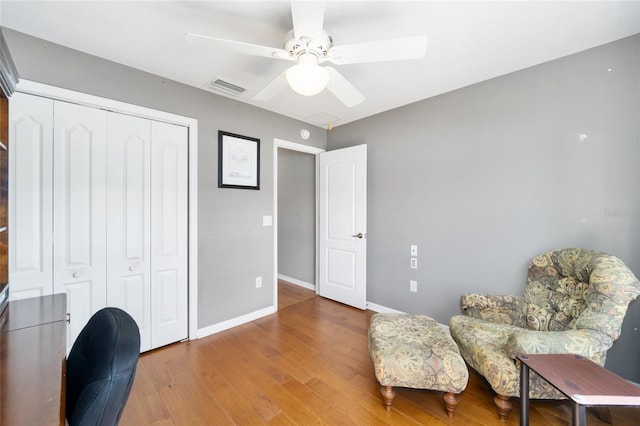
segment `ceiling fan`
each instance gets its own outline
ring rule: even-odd
[[[186,33],[189,37],[197,37],[215,41],[222,47],[234,52],[291,61],[297,63],[284,71],[253,97],[254,100],[263,101],[271,99],[288,85],[296,92],[306,96],[312,96],[321,92],[326,88],[348,107],[352,107],[364,101],[364,96],[341,74],[333,67],[319,65],[328,62],[338,65],[423,58],[426,52],[427,36],[423,35],[360,43],[334,46],[332,37],[323,29],[324,13],[324,2],[291,2],[293,29],[287,33],[283,49],[236,41],[222,39],[202,34]]]

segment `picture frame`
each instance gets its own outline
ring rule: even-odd
[[[218,133],[218,188],[225,188],[248,189],[256,190],[260,190],[260,139],[227,132],[219,130]]]

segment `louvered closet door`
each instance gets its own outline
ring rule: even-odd
[[[152,349],[150,323],[151,319],[150,270],[150,161],[151,157],[150,144],[151,122],[146,119],[114,113],[108,113],[107,160],[107,305],[121,308],[130,314],[136,321],[139,327],[141,336],[141,351]]]
[[[106,204],[105,194],[106,172],[106,111],[60,102],[54,102],[54,155],[53,204],[54,226],[54,293],[67,292],[67,307],[72,317],[68,329],[68,348],[72,345],[81,330],[93,313],[106,305]]]
[[[188,311],[187,230],[187,204],[188,176],[187,171],[188,135],[185,127],[152,121],[151,201],[152,205],[151,212],[152,235],[151,239],[152,253],[151,305],[152,309],[152,346],[157,347],[188,338]]]
[[[12,299],[28,298],[51,294],[53,285],[52,268],[52,190],[53,100],[20,93],[15,93],[10,100],[10,126],[9,133],[11,149],[9,151],[9,230],[9,263],[10,295]]]

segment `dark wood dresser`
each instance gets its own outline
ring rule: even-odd
[[[55,295],[12,301],[8,305],[0,317],[0,425],[64,425],[66,342],[66,323],[67,317],[66,294]]]

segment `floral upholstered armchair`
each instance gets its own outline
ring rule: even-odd
[[[519,367],[514,359],[517,354],[552,353],[569,353],[582,355],[601,365],[605,362],[607,352],[619,335],[628,304],[640,294],[640,282],[620,259],[607,254],[583,249],[570,248],[546,252],[536,257],[530,262],[524,297],[470,294],[461,296],[461,307],[465,315],[454,316],[450,321],[450,331],[465,361],[474,369],[485,377],[497,395],[494,399],[500,417],[503,421],[512,407],[510,397],[519,397]],[[564,397],[545,381],[532,372],[530,379],[530,398],[547,399],[559,399]]]

